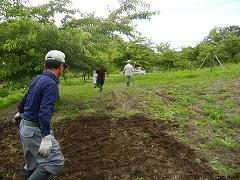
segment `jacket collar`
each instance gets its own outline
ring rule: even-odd
[[[53,78],[54,81],[56,81],[56,83],[59,83],[59,79],[55,76],[57,75],[55,75],[51,72],[47,70],[44,70],[42,74],[42,75],[51,76],[49,77]]]

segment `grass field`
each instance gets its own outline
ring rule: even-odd
[[[209,158],[210,166],[214,169],[218,170],[221,174],[230,174],[239,173],[239,169],[237,152],[239,152],[240,124],[239,106],[240,102],[239,94],[240,90],[240,65],[227,65],[224,71],[218,67],[212,72],[208,69],[188,71],[190,70],[183,71],[150,73],[143,75],[135,75],[133,81],[134,84],[128,88],[125,87],[124,78],[120,75],[110,75],[106,79],[104,91],[101,94],[98,89],[93,88],[90,80],[85,84],[81,84],[81,79],[73,79],[60,83],[61,100],[58,106],[58,112],[55,118],[57,120],[63,117],[73,117],[79,114],[92,113],[105,113],[114,116],[127,116],[138,113],[141,113],[154,119],[164,121],[172,127],[172,133],[179,139],[186,144],[203,153]]]
[[[240,137],[240,96],[240,65],[225,65],[225,71],[220,68],[215,68],[211,73],[210,69],[177,71],[168,72],[148,73],[141,75],[135,75],[133,78],[133,83],[130,87],[126,87],[123,76],[119,74],[115,75],[108,75],[102,92],[97,88],[93,88],[91,78],[84,83],[81,78],[61,80],[59,87],[60,93],[60,99],[56,107],[54,118],[55,123],[64,119],[73,118],[80,115],[94,115],[105,114],[112,117],[125,117],[136,114],[140,114],[158,121],[162,121],[171,127],[169,133],[185,144],[191,147],[201,154],[206,157],[210,166],[221,174],[227,176],[240,172],[240,163],[239,159],[240,149],[239,143]],[[0,99],[0,107],[7,107],[1,103],[9,104],[16,102],[16,98],[9,103],[4,101],[12,100],[10,95],[6,100]],[[19,97],[19,94],[14,94],[13,97]]]

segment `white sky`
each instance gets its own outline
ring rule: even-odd
[[[221,26],[223,27],[232,25],[236,25],[240,26],[240,0],[141,0],[150,4],[151,10],[159,10],[160,14],[153,17],[150,21],[144,20],[136,22],[137,24],[137,30],[141,32],[142,36],[150,38],[154,43],[169,42],[172,48],[177,48],[189,46],[194,46],[201,41],[206,37],[211,29],[217,26]],[[73,4],[71,7],[79,10],[83,12],[95,12],[97,16],[106,17],[108,4],[112,10],[118,6],[117,0],[72,0]],[[30,3],[34,5],[47,2],[47,0],[30,0]]]

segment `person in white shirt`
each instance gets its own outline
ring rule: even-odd
[[[127,66],[126,64],[123,71],[123,73],[126,79],[127,86],[129,86],[131,81],[131,79],[134,69],[132,65],[130,64],[131,62],[131,60],[128,60],[127,62]]]
[[[93,84],[95,89],[97,85],[97,81],[96,83],[97,79],[97,75],[98,76],[96,72],[96,70],[94,70],[93,73]]]

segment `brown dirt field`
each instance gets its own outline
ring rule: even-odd
[[[219,179],[213,170],[206,165],[206,160],[197,155],[193,150],[179,142],[171,136],[167,134],[168,128],[166,125],[159,121],[148,119],[142,116],[135,115],[128,118],[114,118],[105,116],[103,117],[81,117],[71,120],[65,120],[54,125],[55,136],[61,146],[65,157],[66,163],[61,172],[52,179],[59,180],[71,179],[69,180],[81,179],[86,180],[91,179],[97,180],[106,179],[110,180],[117,179],[123,179],[125,180],[136,179],[140,180],[145,179],[172,179],[176,180],[181,179]],[[23,164],[22,154],[20,150],[20,144],[16,127],[8,121],[3,121],[0,125],[0,148],[1,152],[0,161],[0,179],[19,179],[19,172]]]

